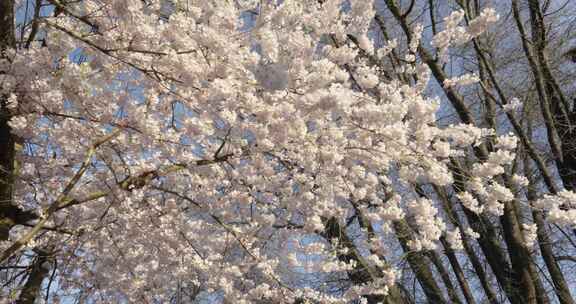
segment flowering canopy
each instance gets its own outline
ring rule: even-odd
[[[12,227],[9,239],[1,243],[2,262],[21,252],[37,248],[52,248],[61,262],[58,288],[63,291],[84,290],[96,301],[108,303],[123,299],[133,302],[167,301],[180,283],[220,295],[236,303],[249,303],[264,299],[278,304],[310,299],[324,303],[346,303],[363,295],[387,294],[398,274],[375,250],[365,260],[383,270],[372,281],[347,287],[343,292],[306,288],[291,281],[288,269],[303,266],[307,272],[335,274],[355,269],[355,261],[338,260],[339,240],[301,245],[295,239],[324,234],[331,220],[345,226],[351,214],[359,214],[370,223],[369,247],[385,247],[380,238],[397,231],[408,217],[413,229],[406,243],[408,250],[434,250],[444,234],[454,250],[462,250],[462,232],[443,220],[433,199],[407,193],[405,185],[428,184],[438,187],[463,183],[456,196],[470,213],[500,216],[528,180],[517,174],[510,181],[501,177],[515,161],[517,138],[467,124],[440,126],[435,122],[440,99],[424,94],[431,72],[426,64],[415,60],[423,30],[415,24],[401,71],[417,80],[411,85],[385,70],[377,63],[397,47],[396,40],[380,46],[372,41],[369,31],[375,13],[372,1],[298,0],[272,1],[188,1],[86,0],[76,4],[53,0],[52,5],[61,12],[35,21],[45,34],[44,43],[31,42],[26,48],[8,48],[0,61],[0,77],[12,134],[19,139],[13,203],[23,210],[32,210],[38,217],[31,225]],[[458,10],[445,19],[445,28],[432,39],[440,63],[450,45],[461,45],[482,34],[499,16],[488,8],[466,26],[461,25],[465,13]],[[567,191],[541,198],[535,207],[550,211],[549,221],[563,225],[575,225],[575,211],[566,209],[576,194]],[[462,86],[480,81],[477,75],[468,74],[444,81],[444,87]],[[457,158],[475,162],[464,178],[455,176],[453,163]],[[536,226],[524,225],[526,247],[535,243]],[[306,266],[302,258],[307,252],[317,258]],[[472,158],[473,151],[484,151],[485,157]],[[468,227],[467,237],[480,237]]]

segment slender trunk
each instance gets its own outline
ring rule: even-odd
[[[409,303],[408,299],[402,294],[402,290],[398,284],[389,288],[389,292],[387,296],[377,295],[370,295],[366,297],[369,304],[375,303],[392,304]],[[355,211],[357,216],[360,227],[367,232],[367,239],[372,239],[376,237],[375,232],[369,219],[366,218],[363,213],[361,208],[359,208],[358,203],[352,202]],[[385,257],[379,254],[370,248],[370,253],[378,255],[381,260],[385,262]],[[382,273],[380,269],[376,268],[377,275],[381,276]]]
[[[484,216],[476,214],[466,208],[462,208],[471,228],[480,235],[478,242],[497,280],[509,299],[513,303],[522,303],[518,296],[512,281],[513,279],[512,270],[508,261],[500,246],[500,242],[492,223]],[[465,190],[465,173],[458,161],[453,159],[451,169],[454,173],[455,179],[454,187],[457,192]]]
[[[550,274],[553,284],[555,288],[555,292],[561,304],[573,304],[575,303],[572,297],[569,286],[565,279],[561,269],[555,258],[551,244],[551,239],[549,238],[550,232],[546,223],[545,222],[543,213],[539,210],[533,209],[532,215],[537,227],[537,233],[540,250],[544,261]],[[529,201],[533,201],[536,197],[529,197]]]
[[[555,257],[554,254],[550,237],[549,238],[550,232],[546,223],[544,215],[542,211],[532,207],[532,214],[534,223],[537,225],[537,238],[542,257],[545,263],[555,288],[555,292],[561,304],[573,304],[575,303],[572,297],[569,286]],[[527,197],[531,205],[537,198],[537,195],[535,189],[537,182],[531,172],[532,168],[531,163],[526,156],[524,159],[524,175],[528,178],[530,182],[527,188]],[[527,130],[530,136],[532,127],[528,118]]]
[[[400,220],[393,223],[393,225],[398,239],[406,255],[406,258],[412,270],[415,274],[427,298],[430,303],[448,303],[444,298],[442,291],[437,284],[429,265],[422,252],[413,251],[408,245],[409,241],[412,240],[412,232],[405,220]]]
[[[551,111],[549,97],[545,89],[545,85],[541,68],[531,47],[531,44],[528,40],[521,18],[517,0],[512,0],[512,9],[514,18],[521,37],[523,48],[535,81],[537,91],[540,102],[540,106],[546,127],[549,145],[557,163],[562,162],[563,158],[561,144],[558,140],[558,131],[556,127],[556,122]]]
[[[550,300],[547,292],[538,273],[538,270],[535,263],[530,263],[529,266],[530,275],[531,275],[534,281],[534,284],[536,292],[537,299],[536,299],[538,304],[550,304]]]
[[[565,188],[571,191],[576,191],[576,130],[574,126],[576,123],[576,111],[569,112],[567,116],[559,115],[557,111],[554,109],[557,127],[560,137],[562,151],[563,157],[562,161],[557,161],[556,163],[559,175]],[[557,97],[552,97],[553,103],[556,103]],[[551,91],[550,86],[547,86],[547,91]]]
[[[439,274],[448,292],[448,295],[452,303],[462,303],[458,296],[458,294],[452,283],[449,273],[444,266],[441,259],[435,251],[430,251],[426,253],[428,257],[431,260]]]
[[[462,292],[468,304],[475,303],[474,298],[454,252],[446,240],[445,236],[441,236],[440,241],[455,273],[455,275],[461,287]],[[461,302],[455,289],[451,281],[450,276],[446,270],[440,258],[436,252],[431,251],[427,253],[429,258],[432,261],[441,277],[448,292],[450,299],[455,303],[459,303]],[[450,213],[453,209],[449,206],[443,206],[447,214],[447,216],[454,226],[460,228],[456,219],[450,218],[454,215]],[[415,190],[421,197],[429,199],[428,195],[425,192],[419,185],[415,185]],[[438,187],[434,185],[434,190],[438,193]],[[444,203],[441,197],[440,198],[442,206]],[[439,197],[441,195],[437,193]]]
[[[555,78],[552,74],[546,52],[546,30],[543,16],[540,8],[540,4],[538,0],[528,0],[528,6],[530,13],[533,52],[537,60],[541,78],[545,86],[544,92],[549,97],[551,109],[554,115],[556,127],[560,138],[563,158],[556,161],[559,173],[564,185],[567,190],[576,190],[576,132],[572,129],[576,121],[576,113],[570,111],[570,106]]]
[[[440,240],[443,246],[444,251],[448,259],[456,277],[459,283],[462,293],[468,304],[475,304],[476,302],[467,280],[461,267],[457,257],[454,251],[443,236]]]
[[[482,286],[488,300],[492,304],[498,304],[499,302],[495,292],[493,289],[482,264],[479,258],[469,242],[469,238],[467,237],[463,226],[456,212],[452,207],[452,203],[448,197],[445,190],[437,186],[434,186],[435,190],[446,213],[448,218],[454,226],[458,227],[462,237],[463,246],[466,253]]]
[[[321,234],[325,239],[329,240],[334,238],[338,239],[339,244],[347,248],[347,253],[338,254],[338,259],[343,262],[349,263],[353,260],[356,265],[354,269],[348,272],[348,276],[354,285],[362,285],[373,281],[380,276],[379,270],[369,265],[357,250],[352,240],[347,235],[345,229],[339,223],[337,219],[333,217],[324,222],[325,228],[324,232]],[[398,285],[389,287],[388,296],[376,295],[371,295],[365,296],[370,304],[380,303],[387,304],[406,304],[410,303],[405,298],[401,290]]]
[[[345,231],[340,225],[337,219],[333,217],[324,222],[325,229],[321,235],[327,240],[338,239],[338,244],[347,249],[346,253],[339,254],[338,259],[343,262],[350,263],[351,261],[355,261],[357,266],[355,267],[354,271],[349,272],[349,279],[355,284],[361,284],[372,281],[376,274],[371,267],[369,267],[356,249],[354,243],[348,236]]]
[[[500,217],[500,221],[503,231],[504,238],[506,243],[513,271],[513,276],[512,287],[515,292],[515,298],[521,303],[537,303],[537,296],[536,287],[534,283],[538,278],[533,278],[530,271],[531,263],[531,256],[524,242],[522,231],[514,207],[517,202],[504,202],[504,215]],[[510,183],[505,183],[509,188],[514,189]]]

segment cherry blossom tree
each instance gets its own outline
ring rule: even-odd
[[[1,294],[6,303],[55,303],[70,301],[108,303],[196,303],[201,301],[231,303],[483,303],[573,303],[567,261],[573,261],[572,229],[576,224],[572,106],[567,94],[572,94],[547,47],[552,44],[547,27],[549,2],[510,0],[513,17],[502,20],[502,6],[491,7],[482,1],[457,1],[445,6],[431,1],[289,0],[280,1],[110,0],[3,0],[0,4],[0,270]],[[491,40],[502,24],[513,25],[530,78],[528,88],[499,79],[509,71],[492,54]],[[456,53],[475,58],[455,73],[446,70],[447,64],[458,61]],[[458,118],[445,124],[438,114],[453,109]],[[486,104],[476,109],[472,101]]]

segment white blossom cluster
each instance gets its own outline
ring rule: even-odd
[[[517,98],[512,98],[507,104],[503,105],[503,107],[504,111],[509,112],[514,112],[522,107],[523,103]]]
[[[576,193],[567,190],[563,190],[556,195],[546,195],[534,204],[536,208],[547,211],[549,221],[562,225],[576,227]]]
[[[458,10],[454,11],[448,16],[444,18],[444,22],[445,26],[444,30],[435,35],[432,40],[431,45],[438,49],[438,58],[442,63],[446,60],[447,52],[449,46],[460,46],[477,37],[483,33],[488,28],[499,20],[499,16],[493,8],[485,8],[478,17],[470,21],[467,27],[458,25],[463,21],[466,13],[462,10]]]
[[[464,74],[464,75],[457,77],[447,79],[443,82],[443,86],[447,88],[450,88],[456,86],[465,86],[470,85],[476,83],[480,81],[478,75],[472,74]]]

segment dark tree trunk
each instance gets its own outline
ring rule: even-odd
[[[7,102],[8,96],[0,94],[0,240],[7,240],[12,227],[20,223],[26,222],[37,217],[31,212],[24,211],[13,205],[12,197],[13,191],[13,185],[15,146],[15,137],[11,134],[11,130],[8,122],[10,119],[10,113],[7,107]],[[14,0],[2,0],[0,3],[0,59],[5,59],[10,60],[8,50],[15,48],[14,25]],[[0,75],[8,72],[0,70]]]

